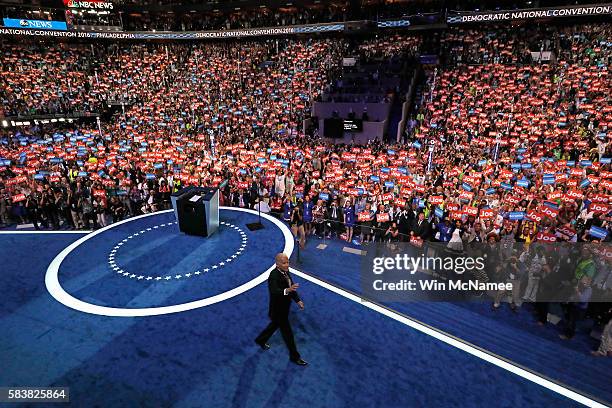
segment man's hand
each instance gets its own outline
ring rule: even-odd
[[[292,292],[296,291],[299,286],[300,285],[296,283],[296,284],[291,285],[287,290],[288,292]]]
[[[298,307],[299,305],[300,310],[304,310],[304,305],[303,301],[298,301],[300,302],[297,302]]]

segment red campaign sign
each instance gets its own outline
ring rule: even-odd
[[[601,177],[597,177],[592,175],[588,175],[587,178],[592,184],[596,184],[600,182],[601,181]]]
[[[362,212],[358,214],[358,221],[360,222],[364,222],[369,221],[370,217],[370,213],[368,212]]]
[[[464,191],[461,192],[459,196],[460,199],[465,200],[471,201],[474,195],[474,193],[473,192],[469,192],[464,190]]]
[[[94,197],[98,197],[102,198],[106,197],[106,193],[105,190],[104,190],[97,189],[92,191]]]
[[[419,247],[419,248],[423,246],[423,240],[419,237],[415,236],[411,236],[410,240],[410,244],[411,244],[414,246]]]
[[[320,171],[313,171],[312,173],[312,177],[314,178],[318,178],[316,179],[320,178]]]
[[[400,198],[399,198],[394,201],[394,204],[399,207],[403,207],[405,204],[405,200]]]
[[[570,171],[570,175],[576,177],[581,177],[583,174],[583,170],[579,168],[572,168]]]
[[[458,204],[448,204],[446,209],[451,212],[458,211],[460,207]]]
[[[600,194],[596,194],[592,197],[592,201],[595,202],[602,203],[606,203],[610,200],[609,199],[607,195]]]
[[[554,200],[559,199],[563,196],[563,193],[560,191],[555,191],[551,193],[550,193],[547,198],[550,200]]]
[[[390,218],[388,213],[381,213],[377,214],[377,222],[388,222]]]
[[[555,179],[556,183],[564,182],[564,181],[568,179],[568,178],[567,174],[563,173],[564,174],[559,174],[555,175]]]
[[[15,203],[20,202],[26,200],[26,198],[25,194],[19,194],[12,197],[12,202]]]
[[[558,210],[551,209],[550,207],[544,206],[541,208],[541,212],[550,217],[555,218],[558,216]]]
[[[575,199],[581,199],[583,196],[584,195],[580,192],[575,190],[571,190],[566,194],[568,198]]]
[[[423,185],[416,185],[415,188],[416,191],[420,193],[425,193],[426,189],[427,188]]]
[[[393,201],[394,197],[393,193],[386,193],[382,195],[382,201]]]
[[[541,214],[535,211],[531,211],[527,214],[527,218],[537,223],[541,222],[541,221],[543,217]]]
[[[592,203],[590,207],[590,210],[596,213],[608,213],[612,208],[612,207],[606,204],[596,203]]]
[[[612,182],[608,180],[605,180],[600,183],[604,188],[608,189],[612,189]]]
[[[566,184],[567,186],[568,187],[577,187],[578,185],[578,181],[576,180],[569,180],[569,182],[568,180]]]
[[[430,196],[428,199],[428,200],[431,204],[438,205],[442,204],[444,201],[444,200],[443,196]]]
[[[516,197],[511,196],[507,196],[505,199],[506,202],[516,205],[517,204],[520,202],[520,199]]]
[[[554,234],[539,232],[535,237],[537,241],[542,242],[556,242],[557,239],[555,235]]]
[[[465,213],[468,215],[477,216],[479,211],[478,207],[476,207],[470,206],[472,207],[466,207],[465,209]]]
[[[110,180],[106,179],[102,181],[102,182],[105,187],[114,187],[115,185],[115,184],[114,180]]]
[[[463,212],[459,211],[452,211],[450,214],[451,219],[456,220],[461,220],[463,216]]]
[[[562,227],[557,228],[557,229],[558,232],[566,236],[571,238],[572,237],[576,234],[576,231],[568,227],[564,226]]]
[[[495,210],[491,209],[484,209],[480,210],[480,216],[478,216],[482,219],[490,219],[494,217],[495,215]]]

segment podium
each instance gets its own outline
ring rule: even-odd
[[[195,235],[207,237],[215,233],[219,227],[219,192],[217,188],[197,187],[188,187],[175,193],[171,197],[172,204],[177,218],[180,231],[190,235]]]

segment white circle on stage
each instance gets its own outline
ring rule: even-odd
[[[237,287],[213,296],[182,304],[148,308],[118,308],[95,305],[78,299],[66,292],[59,282],[59,269],[62,262],[69,254],[83,243],[93,237],[119,225],[142,218],[172,212],[172,209],[133,217],[102,228],[81,238],[68,246],[53,259],[46,272],[45,281],[46,288],[53,298],[67,307],[83,312],[98,315],[114,317],[139,317],[160,315],[181,312],[203,307],[229,299],[245,292],[266,281],[269,273],[275,266],[274,264],[253,279]],[[294,247],[293,237],[288,227],[279,220],[267,214],[261,213],[261,217],[275,224],[282,231],[285,241],[283,252],[288,256],[292,254]],[[230,207],[220,207],[220,210],[239,211],[258,215],[257,211],[249,209]]]

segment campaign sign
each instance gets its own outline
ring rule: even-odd
[[[508,218],[515,221],[518,220],[523,220],[525,217],[525,212],[519,211],[515,211],[517,212],[509,212],[508,214]]]
[[[604,228],[598,227],[593,225],[589,231],[589,234],[594,237],[602,240],[606,238],[608,234],[608,231]]]

